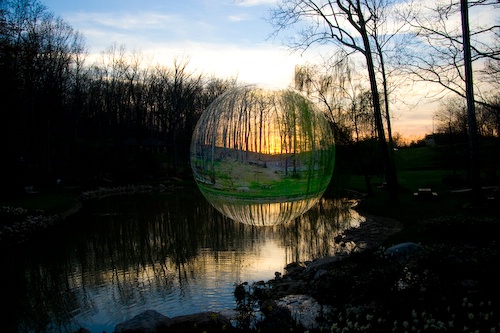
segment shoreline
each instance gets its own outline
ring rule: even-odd
[[[85,191],[80,193],[78,201],[70,208],[64,212],[51,214],[41,210],[27,209],[16,207],[4,206],[0,206],[0,211],[2,209],[13,216],[12,218],[16,219],[16,215],[24,216],[23,220],[15,220],[12,223],[0,224],[0,248],[6,248],[20,244],[42,233],[50,230],[65,222],[69,218],[80,211],[87,200],[97,200],[111,196],[160,193],[169,193],[174,189],[174,185],[168,185],[160,184],[158,185],[131,185],[111,187],[101,187],[92,191]]]
[[[318,306],[313,298],[307,295],[307,289],[298,295],[298,291],[307,287],[304,283],[300,284],[300,272],[318,272],[324,267],[352,253],[378,247],[388,237],[402,229],[402,224],[395,219],[376,216],[359,209],[353,207],[365,220],[357,226],[345,230],[334,239],[339,246],[343,250],[331,257],[317,258],[312,261],[304,263],[289,263],[284,267],[286,274],[279,278],[270,276],[267,282],[261,281],[252,283],[252,285],[273,285],[274,289],[280,292],[275,295],[285,300],[278,300],[277,306],[291,309],[295,315],[303,317],[307,314],[309,318]],[[72,215],[78,212],[83,206],[86,200],[103,198],[113,195],[124,195],[153,193],[159,190],[164,191],[173,189],[165,187],[158,188],[148,186],[139,188],[126,186],[114,189],[100,189],[81,197],[80,201],[65,213],[35,217],[29,216],[30,223],[26,222],[17,223],[18,227],[16,236],[10,238],[17,240],[7,245],[17,245],[28,240],[31,236],[39,234],[58,227]],[[227,309],[218,313],[225,323],[231,320],[236,320],[237,313],[235,309]],[[204,312],[181,316],[188,321],[194,318],[201,318]],[[155,309],[151,309],[138,315],[139,316],[150,315]],[[135,318],[131,318],[125,322],[116,324],[122,327]],[[166,319],[164,315],[156,312],[156,317]],[[177,316],[168,320],[180,320]],[[4,235],[0,231],[0,236]],[[0,237],[0,241],[4,240]]]
[[[62,223],[71,216],[80,211],[83,206],[85,201],[92,200],[97,200],[112,196],[161,193],[171,193],[177,186],[173,184],[161,184],[155,185],[129,185],[110,187],[100,187],[95,190],[80,193],[78,202],[72,207],[64,212],[52,214],[39,210],[30,210],[18,207],[0,206],[0,210],[13,211],[14,214],[25,215],[24,219],[15,221],[11,223],[0,224],[0,248],[5,248],[22,243],[39,234],[48,231]],[[357,228],[351,228],[346,230],[342,233],[343,239],[337,239],[343,243],[346,248],[356,248],[360,249],[369,248],[379,245],[390,235],[402,230],[402,225],[394,219],[372,215],[362,210],[358,209],[357,204],[351,207],[367,220]],[[355,200],[359,203],[363,196],[357,195]]]
[[[387,217],[377,216],[355,208],[354,209],[362,216],[366,218],[365,222],[361,223],[359,227],[355,228],[349,228],[341,234],[345,236],[341,239],[344,243],[346,242],[361,243],[356,245],[356,248],[361,250],[370,249],[380,246],[388,237],[399,232],[403,229],[402,223],[396,219]]]
[[[284,268],[286,273],[282,276],[277,272],[274,278],[270,277],[268,281],[244,282],[235,287],[236,309],[228,309],[217,312],[201,312],[170,318],[152,309],[147,310],[121,323],[117,323],[114,333],[130,330],[137,332],[150,332],[152,327],[163,327],[167,329],[173,328],[180,322],[187,326],[205,327],[207,316],[213,319],[212,325],[218,325],[219,330],[227,330],[227,325],[231,325],[233,330],[238,331],[238,328],[231,323],[240,323],[241,317],[250,315],[244,311],[251,312],[250,316],[260,316],[259,312],[263,313],[265,318],[273,319],[273,313],[281,313],[276,323],[266,323],[274,329],[279,325],[281,320],[287,320],[289,325],[294,320],[308,330],[320,327],[317,319],[326,308],[311,296],[309,283],[325,274],[328,267],[353,253],[376,248],[388,237],[402,229],[402,224],[395,219],[375,216],[358,210],[359,214],[366,218],[359,227],[347,229],[340,236],[339,243],[346,251],[332,256],[317,258],[308,262],[296,262],[288,263]],[[259,303],[259,311],[248,306],[253,302]],[[257,300],[264,295],[265,300]],[[147,326],[143,326],[145,321],[149,322]],[[189,328],[185,333],[191,332]]]

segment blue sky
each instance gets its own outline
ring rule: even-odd
[[[282,46],[280,41],[269,38],[274,28],[266,20],[269,16],[269,10],[277,0],[102,0],[86,0],[82,1],[66,0],[41,0],[52,13],[61,17],[73,27],[84,35],[91,54],[98,54],[114,44],[123,45],[130,51],[137,50],[150,59],[153,64],[172,65],[174,60],[181,59],[188,61],[188,70],[223,77],[238,77],[239,82],[265,84],[273,86],[285,87],[292,82],[294,66],[308,61],[298,53],[294,53]],[[313,57],[313,51],[308,56]]]
[[[302,54],[297,52],[293,53],[281,44],[282,35],[277,39],[270,38],[274,28],[268,21],[271,9],[280,0],[79,0],[40,0],[47,6],[49,11],[61,17],[73,27],[84,35],[90,54],[90,58],[98,56],[106,49],[113,45],[124,45],[129,52],[138,51],[153,65],[171,66],[176,61],[180,60],[188,62],[188,71],[224,78],[237,77],[240,83],[254,83],[283,88],[291,85],[295,65],[308,62],[319,63],[321,59],[317,52],[318,48],[312,48]],[[421,100],[418,105],[398,105],[393,108],[393,130],[406,136],[432,133],[432,115],[438,106],[435,101]],[[490,14],[481,11],[471,16],[471,22],[487,21],[492,19]],[[415,98],[415,91],[411,91],[404,99]],[[420,0],[419,4],[434,3],[435,0]]]
[[[183,60],[188,62],[188,71],[224,78],[237,77],[240,83],[252,83],[283,88],[292,84],[295,64],[314,63],[322,62],[316,48],[312,48],[305,53],[293,52],[283,46],[281,38],[270,38],[274,28],[268,21],[271,9],[279,0],[79,0],[41,0],[55,16],[60,16],[74,28],[83,34],[90,52],[90,58],[98,56],[106,49],[113,45],[125,45],[128,51],[139,51],[152,65],[159,64],[167,66],[173,65],[174,60]],[[395,115],[398,119],[394,124],[395,129],[408,134],[430,132],[432,116],[399,110]]]

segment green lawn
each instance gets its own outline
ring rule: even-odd
[[[320,189],[325,188],[324,177],[315,177],[314,174],[308,182],[307,173],[304,172],[302,175],[296,178],[290,177],[284,177],[278,180],[263,182],[249,181],[246,190],[240,190],[233,188],[226,187],[225,190],[220,190],[208,185],[200,184],[199,185],[202,190],[214,195],[231,196],[236,198],[251,199],[276,198],[289,197],[287,198],[300,197],[316,193]]]
[[[40,188],[36,194],[28,194],[18,198],[4,201],[0,203],[1,206],[18,207],[28,209],[38,209],[53,214],[61,214],[71,209],[80,202],[78,201],[77,194],[69,191],[64,191],[59,193],[51,189],[46,189]]]
[[[471,216],[485,218],[499,213],[496,206],[485,201],[482,206],[472,208],[470,192],[458,193],[454,191],[466,188],[467,171],[463,169],[452,170],[446,166],[447,162],[445,153],[439,148],[423,147],[417,148],[402,149],[395,152],[399,188],[398,195],[399,203],[389,203],[386,191],[375,186],[383,182],[383,177],[373,177],[372,182],[374,194],[363,199],[360,206],[364,210],[375,215],[393,217],[400,221],[405,228],[402,232],[388,239],[388,244],[404,241],[424,241],[429,235],[423,234],[423,225],[427,220],[445,217],[453,217],[458,221]],[[354,189],[365,193],[366,189],[364,177],[360,175],[351,175],[344,179],[344,187]],[[420,188],[430,188],[439,195],[430,201],[419,199],[413,195]]]
[[[443,148],[427,147],[417,147],[415,148],[405,148],[394,151],[394,156],[396,164],[399,170],[409,170],[442,169],[446,164],[448,155],[447,150]]]

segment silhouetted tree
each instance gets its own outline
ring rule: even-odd
[[[45,183],[53,178],[58,170],[57,166],[67,150],[66,139],[72,129],[67,123],[68,115],[65,105],[68,90],[71,85],[70,72],[74,63],[74,55],[81,52],[83,40],[66,22],[50,13],[38,0],[24,0],[22,1],[4,1],[0,2],[1,20],[1,35],[2,51],[0,60],[2,75],[2,85],[7,89],[2,89],[3,118],[1,122],[7,125],[2,130],[7,148],[6,165],[11,172],[6,177],[6,182],[11,183],[7,188],[13,188],[12,179],[17,179],[15,187],[36,183]]]
[[[373,46],[373,36],[369,33],[375,26],[376,16],[372,15],[379,3],[375,1],[357,1],[347,0],[325,1],[282,0],[272,14],[271,20],[275,27],[277,33],[304,20],[308,21],[296,38],[289,41],[289,46],[295,49],[307,49],[311,44],[331,42],[340,47],[345,48],[352,52],[358,52],[362,54],[366,62],[370,86],[377,135],[383,162],[385,169],[388,188],[389,200],[393,202],[397,202],[397,180],[396,171],[389,152],[383,122],[378,83],[375,66],[375,60]]]
[[[479,200],[481,196],[480,186],[479,149],[478,144],[477,123],[475,111],[476,104],[488,106],[488,100],[483,98],[485,92],[491,89],[498,89],[494,77],[497,73],[493,70],[489,74],[487,70],[480,70],[489,65],[493,69],[498,61],[500,52],[498,41],[498,25],[493,21],[474,22],[470,26],[468,16],[469,9],[483,8],[493,11],[498,10],[497,1],[482,0],[476,1],[437,2],[433,7],[420,7],[415,4],[408,9],[414,13],[408,16],[408,21],[414,30],[416,45],[419,51],[408,54],[408,72],[418,80],[435,83],[444,92],[451,92],[467,100],[468,120],[469,154],[470,178],[475,200]],[[483,81],[474,81],[472,76],[477,74],[483,77]],[[473,74],[473,63],[480,69]],[[461,25],[456,25],[457,19],[461,19]]]

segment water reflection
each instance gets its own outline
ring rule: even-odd
[[[301,215],[318,202],[319,198],[316,194],[312,197],[299,199],[279,200],[266,199],[254,200],[250,199],[234,198],[227,196],[212,195],[208,192],[204,195],[210,203],[220,212],[231,219],[241,223],[257,226],[274,226],[291,221]]]
[[[311,260],[316,257],[335,254],[339,249],[333,238],[343,230],[364,220],[349,208],[349,203],[343,200],[322,199],[304,215],[288,223],[266,228],[259,228],[234,222],[217,212],[201,195],[197,189],[182,189],[170,195],[125,197],[111,198],[88,204],[83,212],[69,221],[65,228],[35,241],[4,252],[1,259],[3,270],[0,293],[12,296],[2,303],[2,312],[8,320],[4,327],[9,331],[68,331],[82,326],[97,332],[112,332],[116,323],[123,321],[147,309],[154,309],[168,316],[174,316],[208,310],[218,311],[234,308],[233,289],[235,283],[271,278],[287,264],[293,261]]]

